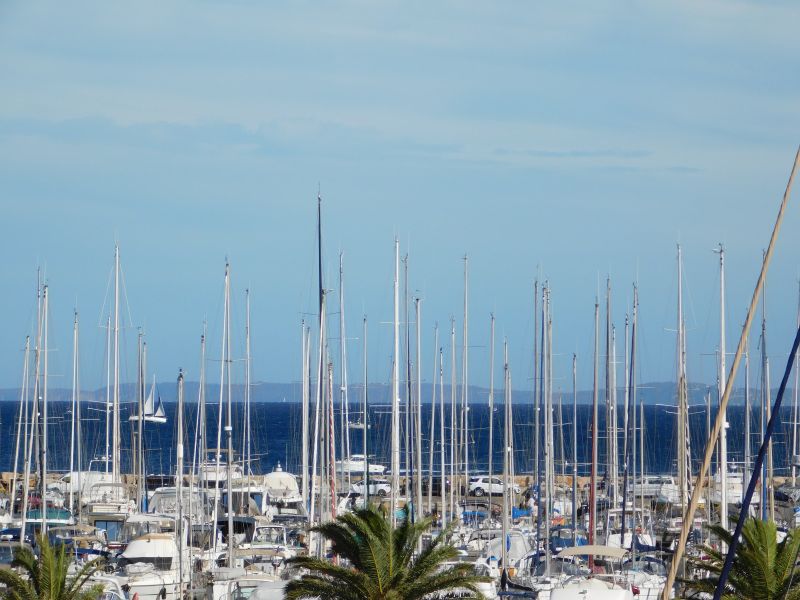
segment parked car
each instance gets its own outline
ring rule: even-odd
[[[470,477],[469,494],[480,497],[485,495],[491,492],[492,495],[500,495],[504,493],[504,486],[502,480],[498,477],[492,477],[491,479],[487,476]],[[513,484],[512,489],[514,494],[519,494],[521,490],[519,485]]]
[[[391,487],[388,481],[384,479],[379,479],[370,477],[369,484],[369,494],[372,495],[382,497],[388,496],[391,492]],[[366,487],[365,480],[361,480],[351,484],[351,491],[363,495],[366,493]]]

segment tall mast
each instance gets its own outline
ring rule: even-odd
[[[416,443],[415,453],[417,466],[416,471],[417,475],[415,479],[416,489],[416,499],[415,512],[422,514],[422,475],[423,471],[422,466],[422,443],[421,398],[422,391],[421,386],[421,298],[417,297],[415,301],[416,341],[416,394],[415,411],[416,433],[415,437]]]
[[[428,495],[427,502],[428,514],[433,514],[433,485],[434,463],[436,432],[436,411],[437,389],[437,367],[439,339],[438,321],[434,328],[433,376],[431,380],[431,394],[432,398],[431,405],[429,456],[428,489]],[[443,439],[439,443],[441,444],[445,443]]]
[[[43,367],[42,390],[42,418],[43,420],[41,450],[41,464],[42,476],[41,487],[42,531],[43,535],[47,535],[47,514],[46,487],[48,468],[47,454],[48,448],[48,378],[49,346],[48,342],[49,332],[49,287],[46,283],[43,288],[43,302],[42,313],[43,323]]]
[[[111,426],[113,405],[111,401],[111,397],[112,347],[112,337],[111,316],[108,314],[106,325],[106,383],[105,406],[105,451],[104,455],[105,471],[106,476],[110,474],[111,440],[110,436],[114,434]]]
[[[451,397],[450,401],[451,407],[450,434],[450,476],[451,480],[450,501],[450,508],[451,519],[454,518],[456,502],[456,496],[459,486],[456,480],[456,464],[458,460],[458,455],[456,451],[456,440],[458,428],[456,405],[456,360],[455,319],[451,317]]]
[[[622,454],[624,463],[623,470],[628,470],[628,451],[630,442],[629,437],[630,399],[630,359],[628,342],[630,331],[630,321],[627,312],[625,318],[625,324],[623,340],[624,355],[623,364],[624,371],[623,376],[623,450]],[[627,488],[623,491],[622,500],[623,506],[627,500]],[[625,481],[622,485],[625,486]]]
[[[589,507],[590,514],[589,519],[589,527],[588,538],[589,544],[594,544],[595,539],[597,476],[598,446],[598,375],[599,341],[599,303],[597,298],[595,302],[594,335],[593,382],[592,438],[592,446],[591,477]],[[589,566],[593,571],[594,563],[593,556],[589,556]]]
[[[538,496],[537,511],[536,545],[539,546],[541,535],[541,527],[546,516],[544,513],[546,508],[542,486],[542,456],[546,457],[545,447],[547,442],[546,415],[542,415],[542,404],[546,402],[546,329],[546,306],[547,280],[541,287],[541,315],[534,318],[541,318],[539,334],[539,353],[537,391],[535,423],[536,431],[536,445],[537,451],[535,468],[536,486]],[[541,434],[543,423],[544,441]]]
[[[143,426],[144,404],[144,368],[143,347],[142,343],[143,333],[140,327],[137,337],[137,363],[136,394],[137,410],[138,414],[136,426],[135,441],[132,448],[133,460],[132,471],[136,478],[136,504],[137,510],[144,510],[142,503],[144,495],[143,490],[143,468],[141,462],[144,455],[143,448]]]
[[[441,525],[443,531],[446,527],[447,521],[446,498],[446,456],[445,445],[446,441],[445,434],[445,421],[443,371],[443,351],[440,346],[438,351],[439,357],[439,388],[440,432],[440,451],[441,473],[440,489],[441,497]],[[433,385],[436,386],[436,379],[434,376]],[[452,480],[451,482],[451,490],[452,488]]]
[[[315,396],[315,405],[314,432],[312,440],[313,445],[312,468],[310,482],[311,487],[310,498],[310,523],[315,524],[315,515],[318,520],[321,516],[316,507],[317,491],[316,480],[317,474],[318,456],[323,448],[320,434],[326,430],[320,420],[324,397],[323,398],[325,355],[325,291],[323,282],[322,238],[321,215],[321,194],[318,193],[317,218],[317,249],[318,283],[319,337],[317,372],[317,382]],[[321,556],[322,550],[321,546],[316,546],[315,551],[318,557]],[[321,461],[320,463],[320,474],[324,471]],[[319,500],[321,504],[322,495],[320,486]]]
[[[719,243],[720,289],[720,322],[719,355],[718,396],[721,402],[727,385],[725,320],[725,281],[724,258],[724,246]],[[726,530],[728,527],[728,494],[727,471],[727,409],[725,409],[722,426],[720,430],[719,440],[720,444],[720,507],[720,523]]]
[[[368,411],[368,371],[367,348],[367,318],[365,314],[363,318],[363,411],[362,415],[363,431],[363,436],[362,443],[364,458],[365,496],[365,505],[369,507],[369,488],[370,484],[369,469],[369,465],[368,432],[369,428]]]
[[[616,329],[612,323],[611,330],[611,357],[610,362],[610,388],[609,392],[610,400],[610,418],[609,431],[611,451],[610,460],[610,478],[612,498],[616,500],[618,492],[618,450],[617,446],[618,438],[618,426],[616,390]]]
[[[546,534],[545,538],[549,543],[551,518],[553,503],[554,462],[553,457],[554,449],[553,428],[553,409],[552,386],[553,379],[552,362],[552,327],[551,304],[551,289],[547,284],[545,302],[547,317],[545,328],[546,334],[547,370],[542,374],[546,376],[545,417],[545,467],[546,471],[545,484],[546,506],[545,524]],[[551,549],[550,544],[546,542],[546,574],[550,576],[550,563]],[[512,454],[509,461],[513,461]]]
[[[350,461],[350,434],[347,365],[345,317],[343,271],[343,252],[340,252],[339,259],[339,318],[340,340],[340,393],[342,424],[341,434],[342,438],[341,450],[342,454],[341,467],[341,477],[346,479],[346,489],[350,490],[351,480],[350,469],[344,472],[345,463]]]
[[[504,340],[504,435],[503,450],[503,488],[501,561],[503,572],[507,570],[507,542],[509,518],[509,504],[511,487],[509,480],[509,472],[510,456],[513,451],[513,438],[510,423],[511,404],[510,385],[510,376],[508,360],[508,347],[507,340]],[[492,485],[490,478],[489,489]]]
[[[533,361],[534,412],[533,439],[534,450],[533,463],[533,474],[535,478],[537,489],[537,505],[541,507],[541,502],[542,496],[540,488],[540,482],[538,478],[539,469],[540,433],[540,400],[539,377],[538,348],[539,341],[538,334],[539,323],[538,318],[538,280],[534,280],[533,318],[534,328]],[[536,529],[536,543],[539,544],[540,526],[539,511],[537,508],[537,515],[531,515],[535,519]]]
[[[309,440],[308,436],[309,422],[308,416],[309,404],[309,375],[308,354],[306,346],[306,337],[307,339],[305,320],[301,320],[301,395],[302,399],[301,412],[302,434],[301,457],[301,493],[303,506],[308,506],[308,494],[309,490],[308,469],[308,446]]]
[[[28,449],[25,458],[25,470],[23,482],[23,498],[20,539],[20,544],[24,543],[26,527],[30,482],[31,464],[34,459],[34,443],[39,436],[40,386],[41,353],[42,335],[42,289],[39,271],[37,271],[37,330],[34,348],[34,381],[32,407],[30,415],[31,421]]]
[[[678,472],[680,495],[680,505],[685,506],[688,499],[688,483],[686,441],[686,401],[685,394],[686,386],[684,366],[684,325],[682,299],[682,265],[681,248],[679,244],[677,248],[678,266],[678,297],[677,320],[678,341],[677,348],[677,366],[678,396],[677,419]]]
[[[629,393],[629,401],[631,406],[632,418],[632,428],[631,432],[632,442],[632,462],[633,480],[635,483],[637,477],[636,460],[636,451],[637,447],[636,432],[636,410],[637,392],[636,365],[638,328],[638,284],[634,284],[633,289],[632,324],[630,347],[630,360],[628,381]],[[635,509],[636,504],[635,485],[633,485],[632,505]],[[643,481],[644,475],[642,459],[642,468],[639,474]],[[643,434],[640,438],[640,444],[643,449],[644,442]],[[644,515],[644,506],[640,514]]]
[[[321,305],[317,372],[318,378],[315,393],[314,422],[312,462],[310,481],[310,506],[309,519],[310,523],[315,523],[315,516],[318,521],[321,516],[321,512],[318,508],[316,500],[321,502],[322,494],[320,485],[318,494],[317,478],[318,464],[321,479],[321,475],[324,470],[320,454],[324,449],[323,440],[325,428],[321,422],[321,415],[324,399],[323,395],[324,381],[324,363],[326,314],[324,297]],[[316,547],[315,551],[319,557],[321,547]],[[313,543],[310,547],[315,547]]]
[[[391,470],[392,474],[391,497],[391,523],[394,528],[396,524],[397,496],[399,489],[400,454],[399,417],[399,360],[400,356],[399,341],[399,240],[395,238],[394,246],[395,252],[395,265],[393,287],[394,302],[393,307],[393,338],[394,350],[392,368],[392,416],[391,439]]]
[[[232,417],[231,344],[230,340],[231,336],[230,277],[230,269],[226,269],[225,294],[225,322],[224,329],[226,333],[223,342],[225,346],[224,357],[222,364],[226,372],[225,381],[227,390],[226,417],[225,433],[227,442],[226,473],[227,487],[229,491],[228,522],[228,566],[233,568],[235,561],[234,552],[235,536],[230,533],[234,531],[234,512],[232,476],[233,464]]]
[[[29,372],[30,336],[26,336],[24,351],[22,382],[20,390],[20,399],[16,441],[13,468],[13,472],[11,489],[12,509],[16,495],[19,453],[20,443],[27,444],[28,436],[28,427],[29,415],[28,406]],[[25,446],[23,446],[23,462],[27,464],[25,456],[26,453]]]
[[[336,487],[335,464],[336,457],[335,442],[334,403],[333,392],[333,366],[332,362],[328,362],[328,434],[327,438],[328,444],[329,506],[329,515],[332,520],[336,517]]]
[[[493,456],[494,446],[493,433],[494,411],[494,370],[495,348],[495,318],[493,312],[490,316],[490,355],[489,378],[489,395],[488,399],[489,407],[489,441],[488,464],[488,477],[489,475],[488,496],[489,506],[492,507],[492,491],[493,487],[491,483],[493,476]],[[504,386],[507,383],[504,378]]]
[[[469,384],[468,369],[469,364],[468,359],[468,350],[469,346],[468,337],[468,295],[469,291],[468,268],[468,257],[465,253],[464,260],[464,310],[462,362],[462,419],[463,452],[465,489],[467,494],[469,490],[469,447],[470,443],[469,436],[469,395],[468,388]]]
[[[404,326],[405,376],[405,402],[403,436],[403,449],[404,481],[403,485],[407,500],[414,497],[411,483],[412,473],[410,458],[411,446],[410,427],[412,389],[410,335],[410,329],[408,279],[408,254],[406,253],[402,260],[404,276],[403,297]],[[413,523],[416,506],[410,514]]]
[[[77,353],[78,347],[78,315],[77,310],[74,310],[73,333],[73,350],[72,373],[72,385],[71,404],[70,411],[71,415],[70,424],[70,468],[69,466],[70,480],[75,476],[75,448],[77,408],[78,401],[78,379],[77,381],[78,359]],[[74,487],[71,482],[69,487],[68,504],[69,510],[73,511],[74,505],[73,491]],[[80,490],[80,476],[78,476],[78,485]],[[12,486],[12,500],[14,491]],[[16,459],[14,467],[16,471]]]
[[[765,281],[762,299],[762,398],[762,443],[766,430],[766,423],[771,419],[771,400],[769,360],[767,351],[766,340],[766,283]],[[775,521],[773,467],[773,453],[772,440],[770,439],[767,448],[767,457],[764,475],[762,481],[765,487],[768,503],[768,511],[769,520]]]
[[[203,333],[201,336],[200,369],[198,396],[198,404],[196,434],[196,443],[197,449],[193,458],[192,472],[194,477],[195,467],[202,469],[207,457],[206,404],[206,332],[207,326],[204,320],[203,327]],[[203,518],[206,516],[204,511]]]
[[[183,566],[184,540],[183,505],[184,446],[184,377],[181,369],[178,378],[178,392],[177,397],[178,403],[177,412],[176,475],[177,516],[176,533],[178,549],[178,589],[182,594],[184,578]],[[229,514],[233,510],[232,491],[230,487],[228,488]],[[229,536],[233,538],[233,530],[229,528]]]
[[[577,481],[578,473],[577,450],[577,442],[578,438],[577,433],[577,356],[573,353],[572,368],[573,406],[572,419],[572,497],[572,517],[573,545],[577,545],[578,520],[577,513]]]
[[[120,425],[120,361],[119,338],[119,309],[120,265],[119,246],[115,244],[114,283],[114,322],[113,337],[114,343],[113,400],[113,432],[112,449],[113,453],[112,466],[112,480],[116,483],[121,482],[120,459],[121,438]]]
[[[250,431],[251,411],[251,390],[252,386],[251,371],[252,360],[251,351],[251,326],[250,293],[249,288],[245,290],[246,304],[245,343],[245,365],[244,410],[244,422],[242,425],[242,438],[243,448],[242,457],[244,464],[244,472],[247,479],[247,500],[245,504],[248,516],[250,513],[250,508],[249,500],[251,491],[252,475],[252,460],[251,449],[252,443]]]
[[[612,404],[612,389],[613,385],[612,364],[612,346],[613,342],[612,338],[611,307],[611,286],[610,277],[607,278],[606,299],[606,324],[605,339],[606,343],[605,354],[605,397],[606,419],[606,471],[608,479],[606,493],[613,502],[615,493],[614,487],[615,481],[613,471],[613,448],[612,425],[614,418]]]
[[[750,392],[749,359],[749,335],[746,343],[744,355],[745,367],[745,399],[744,422],[744,441],[743,439],[744,453],[743,481],[749,481],[750,476],[751,450],[751,411]]]

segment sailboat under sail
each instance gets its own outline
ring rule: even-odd
[[[161,398],[156,389],[155,379],[143,404],[143,420],[147,422],[163,424],[167,421],[165,410]],[[140,419],[140,415],[130,415],[129,421],[134,422]]]

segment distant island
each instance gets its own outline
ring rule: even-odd
[[[285,383],[255,382],[251,388],[251,400],[255,403],[293,403],[301,401],[301,387],[299,382]],[[676,384],[672,382],[650,382],[637,385],[637,401],[646,405],[676,405]],[[712,396],[712,406],[717,404],[716,387],[700,383],[689,383],[689,405],[706,405],[706,394],[710,392]],[[372,405],[389,404],[391,385],[371,382],[368,387],[369,400]],[[176,402],[176,385],[174,381],[156,383],[159,396],[165,402]],[[468,390],[470,404],[488,404],[489,388],[471,385]],[[93,390],[81,390],[81,401],[102,403],[106,396],[106,388]],[[535,398],[532,390],[513,390],[512,401],[516,404],[531,404]],[[62,388],[48,389],[48,398],[54,401],[70,401],[72,390]],[[20,395],[19,388],[0,389],[0,402],[18,402]],[[188,381],[185,385],[185,397],[188,402],[196,402],[199,395],[199,383]],[[132,402],[135,397],[135,384],[125,384],[120,387],[122,402]],[[349,385],[348,396],[351,403],[360,402],[363,395],[363,385]],[[219,388],[218,384],[206,384],[206,399],[208,403],[219,402]],[[554,390],[554,403],[561,397],[563,404],[572,402],[572,390]],[[593,394],[591,390],[579,390],[577,396],[578,404],[591,404]],[[422,383],[422,399],[424,404],[430,403],[432,395],[431,383]],[[744,388],[736,388],[732,394],[731,404],[744,404]],[[232,385],[234,401],[241,402],[244,396],[244,385]],[[450,402],[451,390],[449,385],[444,385],[445,402]],[[622,405],[625,390],[620,387],[617,392],[617,402]],[[502,403],[502,389],[495,389],[495,403]],[[599,399],[601,406],[605,401],[605,389],[600,388]],[[751,402],[755,403],[758,397],[757,390],[751,388]],[[461,388],[457,387],[457,403],[461,398]],[[401,385],[401,398],[405,397],[405,386]],[[786,400],[791,399],[791,390],[787,390]],[[314,398],[314,387],[312,386],[312,402]],[[772,390],[773,399],[777,390]],[[338,385],[336,393],[338,403]]]

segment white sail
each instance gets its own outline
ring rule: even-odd
[[[138,421],[141,417],[145,422],[160,423],[166,423],[166,413],[160,395],[157,395],[154,381],[143,405],[143,417],[136,415],[131,415],[129,421]]]

